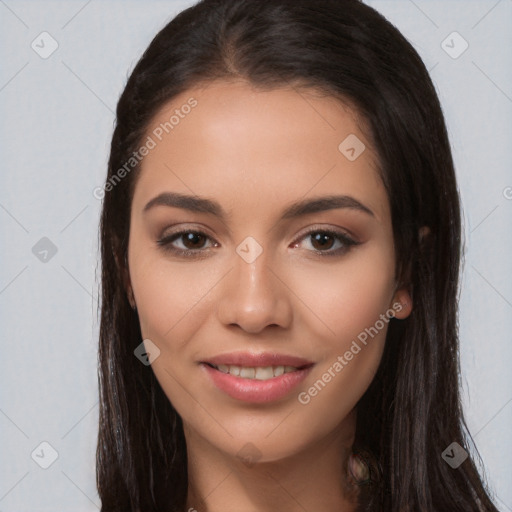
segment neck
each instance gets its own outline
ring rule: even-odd
[[[321,510],[325,512],[355,512],[357,508],[357,490],[348,482],[347,467],[355,430],[355,413],[350,421],[344,422],[343,429],[332,433],[288,457],[273,461],[252,461],[221,452],[195,433],[186,428],[189,490],[186,511],[209,512],[272,512],[276,510],[283,512],[295,512],[299,510]],[[249,454],[257,449],[249,445],[246,450]]]

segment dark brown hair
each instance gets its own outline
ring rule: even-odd
[[[459,394],[459,362],[457,324],[461,237],[459,197],[450,147],[440,104],[425,66],[412,46],[380,13],[356,0],[204,0],[180,13],[157,34],[134,69],[119,100],[108,168],[107,184],[140,146],[153,117],[168,101],[195,85],[215,80],[242,79],[263,90],[286,86],[314,88],[352,104],[368,126],[390,203],[397,260],[396,275],[409,284],[415,306],[407,320],[390,320],[383,358],[373,382],[357,406],[358,416],[354,449],[370,464],[372,480],[361,487],[361,510],[393,512],[444,511],[459,512],[496,511],[473,460],[480,460],[466,427]],[[135,168],[105,193],[101,221],[102,294],[99,358],[100,416],[97,452],[97,484],[104,512],[184,511],[187,493],[187,454],[181,419],[158,383],[150,367],[142,365],[132,352],[142,341],[137,314],[130,307],[125,287],[131,201],[139,168]],[[454,441],[472,454],[455,470],[440,455]],[[428,226],[431,233],[421,241],[418,235],[421,226]]]

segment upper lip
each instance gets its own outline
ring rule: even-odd
[[[231,365],[251,367],[287,366],[292,366],[297,368],[301,368],[306,366],[310,366],[315,363],[303,358],[291,355],[280,354],[269,352],[258,353],[244,352],[232,352],[211,357],[200,362],[217,366],[220,365]]]

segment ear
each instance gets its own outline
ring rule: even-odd
[[[409,262],[403,276],[402,281],[397,283],[390,306],[389,306],[394,312],[395,318],[404,319],[410,315],[413,306],[412,299],[411,284],[410,286],[411,276],[411,264]]]
[[[413,306],[411,294],[408,288],[406,286],[399,288],[395,291],[390,307],[395,313],[395,318],[402,319],[406,318],[410,315]]]
[[[395,311],[395,317],[399,319],[404,319],[408,317],[412,311],[413,305],[412,293],[410,285],[402,282],[402,286],[399,285],[395,291],[390,307]],[[420,246],[420,251],[425,241],[425,240],[429,238],[431,231],[428,226],[422,226],[418,232],[418,239]],[[409,264],[406,274],[407,283],[410,283],[411,277],[411,268]]]

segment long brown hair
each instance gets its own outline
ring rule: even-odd
[[[460,207],[452,156],[440,104],[425,66],[408,41],[380,13],[356,0],[204,0],[179,14],[157,34],[131,73],[117,106],[117,119],[111,146],[100,227],[102,275],[101,319],[99,347],[100,418],[97,452],[97,482],[103,512],[184,511],[187,493],[187,454],[181,419],[165,395],[151,370],[133,355],[142,338],[137,313],[132,310],[125,291],[126,257],[129,236],[131,200],[139,166],[119,178],[119,171],[139,147],[155,113],[176,95],[199,83],[219,79],[241,78],[262,89],[289,85],[311,87],[351,103],[368,124],[391,207],[398,276],[410,284],[414,306],[407,320],[390,320],[382,362],[371,385],[357,406],[358,416],[354,449],[366,455],[373,478],[362,490],[361,510],[400,512],[415,511],[496,512],[474,462],[478,457],[465,424],[459,392],[460,376],[457,327],[459,272],[461,257]],[[472,453],[456,470],[441,455],[453,441]],[[421,226],[429,226],[430,234],[420,241],[418,233]]]

